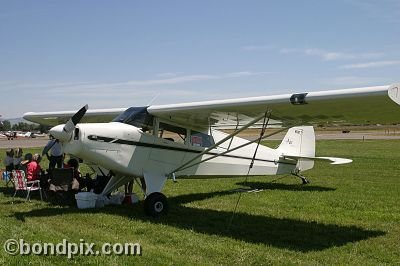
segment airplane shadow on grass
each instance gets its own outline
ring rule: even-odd
[[[209,209],[203,209],[184,206],[188,202],[204,200],[209,198],[227,195],[234,193],[231,191],[224,191],[220,192],[202,193],[182,195],[169,198],[170,209],[168,215],[157,218],[152,218],[145,215],[143,209],[143,203],[130,206],[107,206],[102,209],[90,209],[82,210],[75,208],[53,208],[49,207],[25,212],[17,212],[12,215],[17,219],[24,222],[29,218],[40,217],[45,217],[78,213],[88,213],[99,214],[104,213],[125,216],[131,218],[153,223],[167,225],[200,233],[230,238],[251,243],[262,244],[302,252],[319,251],[333,247],[341,246],[350,243],[384,235],[384,231],[368,230],[355,226],[344,226],[332,224],[325,224],[285,218],[279,218],[241,213],[236,213],[231,228],[227,229],[232,215],[232,211],[220,211]]]

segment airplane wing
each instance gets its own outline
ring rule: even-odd
[[[299,93],[270,96],[257,97],[178,104],[150,106],[147,112],[164,120],[173,122],[177,124],[200,128],[206,128],[210,126],[229,124],[243,124],[265,112],[270,109],[272,124],[277,124],[281,126],[287,126],[311,124],[315,125],[340,124],[387,124],[400,123],[400,84],[388,86],[380,86],[349,89]]]
[[[29,121],[34,122],[39,124],[53,126],[66,123],[76,112],[76,110],[72,111],[67,111],[45,112],[29,112],[24,114],[23,118]],[[94,123],[109,122],[117,116],[128,108],[113,108],[111,109],[98,109],[88,110],[85,115],[80,122],[87,123]]]
[[[256,97],[197,102],[163,105],[153,105],[146,108],[149,113],[165,121],[188,127],[202,129],[212,126],[217,126],[244,124],[268,110],[272,111],[270,123],[281,126],[289,126],[311,124],[315,125],[342,124],[400,124],[400,83],[389,86],[381,86],[313,92],[308,92]],[[64,123],[77,111],[66,111],[64,112],[28,113],[24,114],[24,119],[46,125],[55,125]],[[117,108],[115,109],[106,109],[88,110],[81,122],[109,122],[126,108]]]

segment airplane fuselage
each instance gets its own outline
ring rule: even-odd
[[[64,145],[64,151],[92,164],[97,165],[124,176],[143,177],[147,171],[163,175],[167,175],[186,162],[199,155],[205,148],[191,145],[190,143],[179,143],[146,133],[134,126],[117,122],[101,123],[81,124],[77,125],[71,140]],[[242,176],[248,174],[250,164],[256,148],[256,144],[252,144],[202,163],[196,164],[202,160],[222,153],[229,149],[236,147],[249,141],[235,136],[232,142],[228,141],[203,155],[193,162],[194,166],[176,172],[175,176]],[[272,175],[290,173],[295,167],[295,162],[285,162],[279,159],[280,155],[277,150],[260,145],[255,156],[254,164],[248,175]],[[216,142],[228,135],[224,133],[213,129],[212,134]]]

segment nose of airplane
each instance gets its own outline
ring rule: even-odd
[[[59,140],[60,142],[64,143],[70,141],[72,136],[72,132],[66,132],[64,129],[64,124],[60,125],[58,125],[50,129],[49,134],[53,136],[54,138]]]
[[[88,109],[88,105],[86,105],[83,107],[68,120],[66,124],[56,126],[51,129],[50,129],[49,133],[55,138],[64,143],[70,141],[75,127],[80,121],[83,117]]]

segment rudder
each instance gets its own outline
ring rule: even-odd
[[[314,128],[311,126],[302,126],[300,127],[294,127],[290,128],[277,149],[282,155],[288,155],[304,157],[315,157],[315,137]],[[301,171],[312,169],[314,165],[314,161],[306,159],[299,159],[296,168]]]

